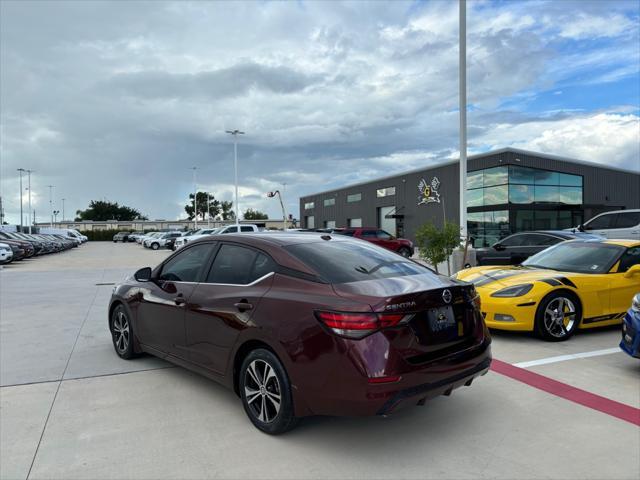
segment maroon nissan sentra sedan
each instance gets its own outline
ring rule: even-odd
[[[144,351],[212,378],[234,390],[241,398],[247,415],[257,428],[272,435],[292,429],[300,417],[312,415],[384,415],[406,405],[422,405],[426,398],[446,394],[487,372],[491,362],[490,337],[479,309],[479,298],[472,285],[452,280],[397,254],[367,242],[338,235],[302,233],[267,233],[247,235],[210,236],[186,245],[154,269],[144,268],[120,285],[116,286],[109,306],[109,326],[117,355],[128,360]]]

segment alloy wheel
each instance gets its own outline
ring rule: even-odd
[[[273,367],[263,360],[255,360],[250,363],[245,372],[244,385],[245,395],[246,401],[250,411],[260,422],[267,423],[271,423],[279,414],[281,405],[282,395],[279,381]]]
[[[573,330],[576,320],[577,313],[575,305],[571,299],[564,297],[555,297],[547,305],[544,312],[544,326],[548,334],[556,338],[562,338],[566,336]]]
[[[129,345],[130,337],[130,329],[128,320],[126,316],[122,311],[118,311],[115,318],[113,322],[113,330],[114,344],[117,350],[120,354],[124,354],[127,350]]]

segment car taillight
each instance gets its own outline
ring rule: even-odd
[[[394,326],[401,322],[405,315],[401,314],[352,313],[345,312],[316,311],[316,316],[321,322],[335,333],[342,336],[350,338],[358,339],[368,335],[379,329]]]

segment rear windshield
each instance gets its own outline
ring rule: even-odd
[[[403,258],[403,257],[392,252],[366,242],[350,241],[328,241],[308,243],[287,246],[285,249],[314,270],[327,281],[334,284],[346,283],[366,280],[423,274],[431,271],[427,268]]]
[[[543,251],[531,257],[521,264],[525,266],[546,268],[556,270],[580,273],[589,273],[598,274],[608,272],[616,261],[624,251],[624,247],[597,242],[592,243],[579,241],[572,241],[564,243],[558,244]]]

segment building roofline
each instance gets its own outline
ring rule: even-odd
[[[595,162],[587,161],[566,157],[551,154],[543,153],[510,147],[504,147],[502,148],[468,156],[467,161],[509,152],[519,154],[532,156],[582,165],[633,174],[640,175],[640,171],[633,170],[610,166]],[[427,170],[431,168],[437,168],[459,163],[459,159],[455,159],[437,163],[427,166],[405,171],[390,175],[374,178],[370,180],[350,184],[343,187],[307,194],[300,197],[300,199],[335,192],[368,184],[375,181],[381,181],[412,174]]]

